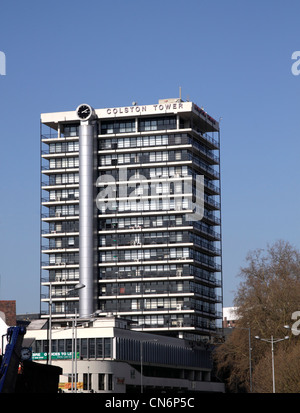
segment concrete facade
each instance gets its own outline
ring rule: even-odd
[[[164,99],[155,104],[96,109],[84,104],[72,111],[41,114],[41,121],[41,205],[41,236],[42,242],[41,265],[41,316],[48,319],[51,307],[51,317],[58,319],[73,317],[77,311],[82,317],[99,310],[103,315],[114,315],[130,319],[136,330],[153,332],[195,340],[205,341],[216,333],[222,322],[222,301],[220,151],[219,123],[193,102],[184,102],[179,99]],[[78,281],[86,286],[77,293],[74,289]]]
[[[211,377],[211,363],[210,354],[205,347],[200,347],[181,339],[133,331],[125,320],[112,317],[101,317],[91,320],[78,319],[74,329],[74,319],[62,323],[56,322],[53,326],[51,343],[52,351],[51,360],[47,359],[49,340],[49,334],[45,323],[41,327],[41,321],[35,322],[28,326],[25,339],[33,342],[33,360],[42,363],[46,363],[61,367],[63,371],[60,381],[60,389],[65,392],[127,393],[134,392],[138,393],[157,392],[224,392],[223,384],[214,382]],[[72,359],[68,351],[73,347],[76,337],[78,357]],[[75,376],[77,379],[75,387]]]

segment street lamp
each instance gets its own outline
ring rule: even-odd
[[[49,285],[49,327],[48,352],[47,364],[52,364],[52,317],[52,283],[50,280]],[[81,283],[77,283],[74,288],[68,291],[68,294],[71,294],[70,293],[81,289],[85,287],[85,285]]]
[[[292,333],[292,334],[297,336],[298,334],[299,336],[300,332],[297,328],[290,327],[289,325],[284,325],[284,328],[289,329]]]
[[[52,283],[50,280],[49,287],[49,319],[48,323],[49,331],[48,350],[47,360],[47,364],[51,365],[52,341]]]
[[[77,329],[78,325],[77,320],[77,310],[75,307],[75,315],[74,319],[72,323],[72,393],[73,391],[73,381],[74,381],[73,377],[75,376],[75,393],[77,393]],[[97,310],[89,316],[94,317],[95,317],[99,315],[101,311]],[[85,287],[86,286],[82,284],[78,284],[74,290],[77,290]],[[75,371],[75,375],[74,373],[73,364],[75,364]],[[74,362],[74,352],[75,354],[75,363]],[[74,348],[74,340],[75,342],[75,351]],[[93,319],[89,318],[89,320],[93,321]],[[88,381],[88,386],[89,388],[90,384]],[[89,376],[89,371],[88,373],[88,378]],[[75,339],[74,336],[74,332],[75,334]]]
[[[74,319],[72,323],[72,379],[71,377],[72,393],[74,390],[73,391],[74,380],[74,363],[75,365],[75,393],[77,393],[77,309],[75,306],[75,314]],[[68,294],[86,287],[85,286],[85,285],[81,283],[77,283],[73,289],[69,290]],[[74,361],[74,352],[75,354],[75,364]]]
[[[73,289],[69,291],[69,293],[75,291],[76,291],[85,287],[85,285],[79,282],[78,285],[77,283]]]
[[[280,339],[274,339],[273,335],[272,337],[271,335],[271,339],[265,339],[258,337],[260,336],[255,336],[256,339],[270,343],[271,343],[272,362],[272,373],[273,389],[273,393],[275,393],[275,375],[274,356],[274,345],[275,343],[289,339],[289,336],[285,336],[284,338]]]

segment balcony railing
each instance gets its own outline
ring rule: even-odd
[[[79,202],[79,196],[75,197],[74,195],[70,195],[67,197],[57,196],[53,198],[48,195],[49,196],[43,197],[41,198],[41,202],[44,203],[50,203],[48,202],[54,203],[58,202],[63,203],[68,203],[68,204],[72,202],[77,203]]]
[[[164,330],[167,328],[176,330],[176,328],[190,328],[194,329],[194,327],[203,331],[209,332],[217,330],[214,322],[193,322],[192,320],[188,321],[185,317],[184,321],[178,320],[171,320],[170,323],[166,324],[151,323],[151,324],[143,322],[139,322],[138,324],[132,324],[132,328],[135,330],[144,329],[153,329],[160,330],[158,329]]]
[[[105,297],[102,296],[102,298],[113,299],[117,297],[120,299],[125,296],[133,296],[138,297],[143,296],[169,296],[170,293],[174,299],[177,296],[183,296],[186,294],[193,293],[197,296],[201,297],[209,301],[217,302],[221,302],[221,296],[216,294],[216,293],[213,289],[205,288],[201,285],[194,283],[187,285],[183,285],[182,288],[178,288],[178,284],[171,282],[167,285],[158,286],[154,284],[149,286],[144,284],[140,285],[140,290],[138,293],[136,290],[136,286],[119,284],[112,285],[110,284],[106,284],[106,290]],[[184,309],[184,306],[180,304],[176,305],[176,309]]]
[[[79,216],[79,208],[77,211],[77,209],[72,212],[73,211],[62,211],[60,212],[56,211],[52,211],[50,210],[41,214],[41,217],[44,218],[60,218],[69,216],[74,218]]]
[[[195,244],[195,246],[208,252],[216,255],[220,255],[221,250],[210,243],[193,234],[183,234],[181,239],[172,239],[167,232],[166,236],[153,238],[153,237],[143,235],[136,239],[136,235],[130,236],[129,234],[121,237],[116,234],[111,236],[102,237],[99,244],[99,249],[107,249],[107,247],[121,247],[125,246],[149,248],[154,247],[160,248],[166,245],[170,245],[173,247],[179,244]]]
[[[211,144],[212,145],[214,149],[219,149],[219,142],[207,133],[204,133],[196,129],[192,129],[195,134],[201,139]]]
[[[60,261],[54,261],[56,262],[48,261],[42,261],[41,264],[42,267],[63,267],[70,266],[79,265],[79,259],[63,259]]]
[[[41,134],[41,140],[53,139],[57,139],[74,138],[78,138],[78,133],[73,135],[74,134],[70,135],[68,134],[66,135],[62,133],[61,134],[59,137],[58,132],[53,130],[53,133],[47,134]]]
[[[108,299],[109,301],[102,303],[101,311],[111,313],[117,312],[121,315],[127,315],[131,313],[146,313],[151,314],[168,312],[168,314],[180,314],[180,312],[191,313],[197,313],[204,317],[216,319],[217,318],[222,318],[222,312],[217,311],[205,305],[200,301],[196,303],[187,302],[184,306],[175,305],[161,306],[152,308],[140,305],[138,308],[132,308],[132,304],[130,299],[128,300],[111,300],[109,296]]]

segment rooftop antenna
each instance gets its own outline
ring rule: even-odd
[[[182,97],[181,90],[181,85],[179,88],[179,96],[180,102]]]

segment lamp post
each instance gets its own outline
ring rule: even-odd
[[[71,380],[72,392],[74,392],[74,368],[75,370],[75,393],[77,393],[77,309],[75,306],[75,314],[74,319],[72,323],[72,375]],[[85,287],[85,285],[81,283],[77,283],[74,288],[69,291],[68,294],[75,291],[79,290]],[[74,352],[75,354],[75,364],[74,361]]]
[[[270,343],[271,343],[272,362],[272,375],[273,389],[273,393],[275,393],[275,375],[274,356],[274,344],[278,342],[283,341],[290,338],[288,337],[290,336],[285,336],[284,338],[280,339],[274,339],[273,335],[272,337],[271,335],[271,339],[265,339],[258,337],[260,336],[255,336],[256,339]]]
[[[47,361],[51,366],[51,362],[52,344],[52,283],[50,280],[49,287],[49,327],[49,333],[48,352],[48,357]]]
[[[251,353],[252,349],[251,348],[251,329],[249,326],[248,331],[249,348],[249,377],[250,389],[251,394],[252,392],[252,368]]]

